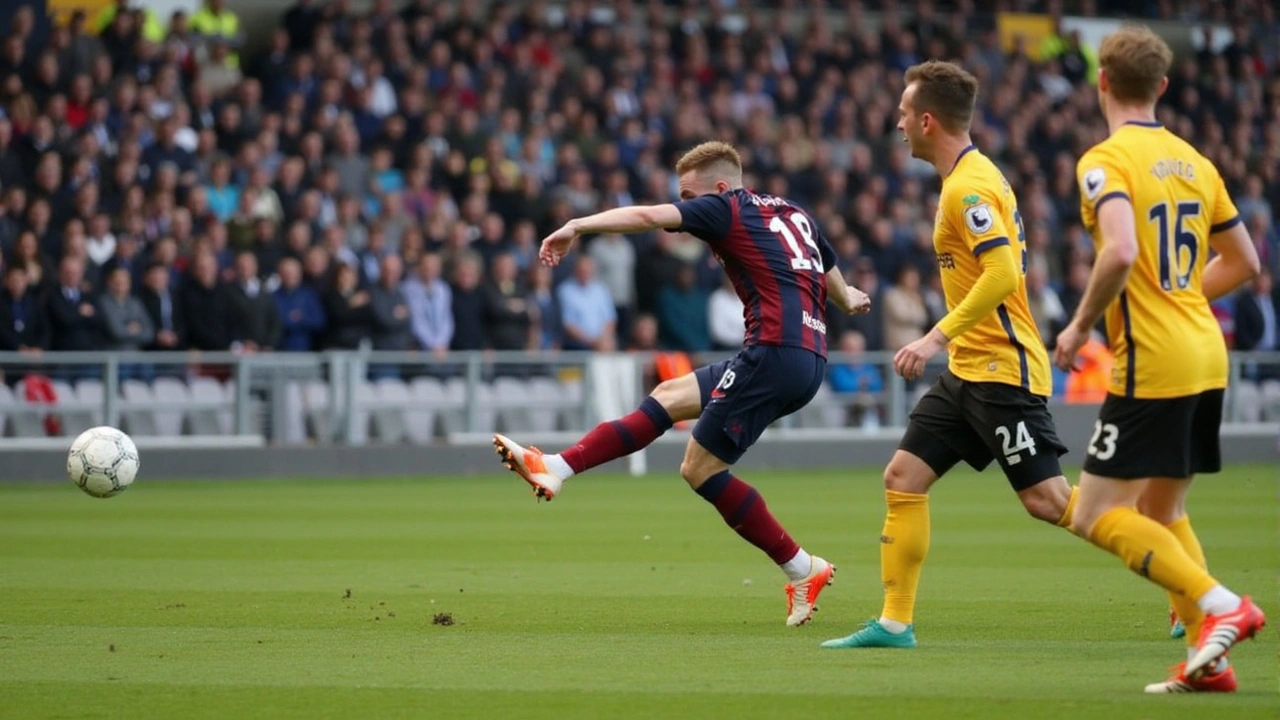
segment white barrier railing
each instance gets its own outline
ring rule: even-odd
[[[119,425],[138,438],[155,438],[154,443],[227,443],[226,438],[244,438],[243,442],[271,444],[401,442],[467,444],[487,440],[496,429],[543,441],[575,438],[598,421],[629,411],[651,387],[652,353],[617,354],[606,359],[591,353],[472,352],[437,356],[415,352],[350,351],[307,354],[155,353],[0,353],[0,448],[16,445],[33,446],[48,436],[65,437],[93,424]],[[868,353],[854,357],[833,352],[829,365],[860,363],[878,367],[882,383],[874,392],[836,393],[827,388],[808,409],[780,421],[774,433],[798,438],[900,431],[915,399],[928,383],[908,384],[892,373],[890,353]],[[1225,416],[1230,421],[1250,423],[1280,421],[1280,353],[1233,353]],[[28,386],[36,381],[54,389],[52,403],[27,399],[41,396]],[[695,358],[709,362],[729,356],[722,354]],[[930,367],[936,374],[943,366],[940,361]]]

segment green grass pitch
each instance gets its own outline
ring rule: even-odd
[[[1183,656],[1182,644],[1167,638],[1166,599],[1106,554],[1024,516],[999,474],[958,472],[934,490],[932,546],[916,618],[921,648],[911,651],[826,651],[817,643],[846,633],[879,610],[878,549],[883,499],[877,472],[745,473],[799,540],[840,567],[811,626],[784,628],[783,579],[767,559],[738,539],[675,475],[578,477],[553,504],[537,506],[520,480],[496,470],[486,478],[372,481],[164,483],[144,478],[124,496],[93,500],[69,485],[0,487],[0,718],[723,718],[969,718],[1246,719],[1278,716],[1276,638],[1271,630],[1233,653],[1242,689],[1234,696],[1144,696],[1140,690]],[[1255,595],[1277,619],[1276,468],[1238,467],[1196,485],[1191,513],[1218,577]]]

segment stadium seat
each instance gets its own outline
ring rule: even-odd
[[[310,435],[320,441],[325,442],[331,441],[335,438],[337,429],[330,407],[330,392],[328,384],[320,380],[309,380],[301,382],[301,404],[306,426]]]
[[[176,378],[168,377],[159,377],[154,382],[151,389],[156,402],[162,409],[156,409],[153,415],[157,434],[168,437],[181,435],[184,430],[184,413],[181,408],[190,402],[191,396],[186,384]]]
[[[9,434],[15,437],[24,438],[43,437],[47,435],[44,419],[51,407],[47,405],[26,402],[26,384],[25,379],[17,382],[14,387],[13,392],[15,408],[11,413],[9,419]]]
[[[533,431],[554,431],[560,429],[563,411],[574,406],[567,396],[566,388],[568,384],[562,385],[549,378],[535,377],[528,381],[527,389],[531,404],[526,411]]]
[[[495,379],[492,385],[492,401],[496,410],[496,419],[500,424],[503,432],[514,433],[528,432],[536,427],[530,411],[538,404],[531,391],[524,381],[510,377],[500,377]]]
[[[66,382],[54,380],[53,385],[59,406],[70,405],[64,410],[60,410],[62,434],[68,437],[75,437],[87,429],[103,424],[102,406],[104,399],[104,391],[102,381],[95,379],[85,379],[78,382],[74,389]]]
[[[850,399],[839,395],[833,392],[828,384],[824,382],[818,389],[814,397],[807,406],[797,413],[796,424],[802,428],[840,428],[846,426],[848,411],[847,405]]]
[[[227,400],[227,395],[223,385],[213,378],[203,377],[192,378],[189,388],[193,407],[187,415],[192,434],[201,435],[222,435],[229,434],[233,431],[230,405]]]
[[[373,384],[370,408],[372,436],[381,444],[394,444],[404,442],[407,432],[405,412],[410,395],[408,386],[398,377],[383,377]]]
[[[1261,383],[1262,409],[1262,420],[1269,422],[1274,422],[1280,419],[1280,381],[1272,380],[1266,380]]]
[[[445,391],[439,380],[433,377],[421,376],[413,379],[408,389],[409,403],[405,408],[404,415],[407,436],[411,442],[421,444],[431,443],[435,438],[437,414],[445,405]]]
[[[16,411],[20,410],[17,400],[13,393],[12,389],[6,384],[0,382],[0,436],[8,434],[8,429],[7,422],[9,415]]]
[[[155,398],[151,387],[141,380],[130,379],[122,382],[121,387],[122,401],[120,405],[120,416],[123,430],[135,436],[153,436],[159,433],[154,411]],[[81,381],[82,386],[88,381]]]
[[[1226,418],[1231,421],[1247,423],[1256,423],[1262,420],[1264,400],[1263,402],[1262,390],[1258,383],[1250,380],[1240,379],[1229,390],[1229,394],[1233,394],[1234,402],[1234,410],[1231,417]]]

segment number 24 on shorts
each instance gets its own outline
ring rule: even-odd
[[[1025,422],[1019,421],[1011,432],[1008,426],[999,426],[995,427],[995,433],[1001,442],[1001,451],[1008,465],[1015,465],[1020,463],[1022,459],[1021,452],[1026,451],[1029,456],[1034,456],[1036,452],[1035,442],[1026,427]]]

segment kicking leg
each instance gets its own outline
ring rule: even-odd
[[[1082,474],[1079,490],[1080,498],[1073,519],[1073,529],[1077,534],[1120,558],[1130,569],[1164,588],[1172,595],[1186,596],[1206,615],[1197,643],[1197,650],[1186,666],[1185,673],[1190,679],[1198,679],[1212,672],[1218,661],[1236,642],[1252,637],[1266,623],[1263,614],[1247,597],[1243,599],[1220,584],[1186,551],[1176,535],[1162,524],[1139,513],[1135,507],[1150,481],[1138,480],[1120,480],[1086,473]]]
[[[710,370],[701,369],[659,384],[635,411],[621,418],[599,424],[573,446],[558,454],[548,456],[535,447],[524,447],[504,435],[495,435],[493,445],[508,469],[518,474],[532,486],[537,498],[551,500],[559,492],[564,481],[576,474],[645,448],[672,427],[673,423],[696,418],[701,413],[704,394],[699,374],[709,374]]]
[[[1152,478],[1138,500],[1138,509],[1142,514],[1163,525],[1174,535],[1191,558],[1204,569],[1208,567],[1202,547],[1185,512],[1185,502],[1192,479]],[[1222,656],[1215,665],[1200,678],[1194,679],[1185,676],[1185,665],[1180,665],[1177,672],[1167,680],[1145,686],[1145,693],[1153,694],[1200,692],[1234,692],[1237,686],[1234,670],[1230,665],[1227,656]],[[1188,660],[1194,658],[1204,616],[1198,605],[1184,595],[1170,593],[1169,597],[1177,627],[1184,628],[1181,636],[1186,638]]]
[[[789,581],[785,588],[788,596],[787,626],[797,626],[809,622],[817,608],[816,603],[819,594],[831,581],[835,568],[823,559],[809,554],[797,544],[772,514],[757,490],[731,473],[728,464],[711,453],[691,437],[681,467],[681,474],[693,490],[715,507],[727,524],[744,539],[762,551],[781,568]]]

